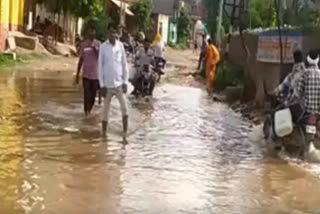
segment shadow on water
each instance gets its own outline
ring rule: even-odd
[[[0,213],[12,214],[29,213],[33,214],[50,213],[86,214],[141,213],[228,213],[232,214],[307,213],[319,213],[320,186],[317,179],[299,168],[284,161],[270,158],[263,155],[260,148],[249,140],[251,126],[224,104],[212,103],[200,89],[165,85],[157,89],[155,98],[148,102],[130,99],[130,128],[129,145],[123,145],[119,136],[121,128],[120,113],[117,108],[119,103],[113,102],[109,140],[105,141],[100,136],[100,106],[96,106],[92,115],[88,118],[83,118],[81,91],[78,87],[73,86],[71,76],[60,78],[51,78],[41,73],[32,73],[28,75],[15,75],[0,79],[0,195]]]

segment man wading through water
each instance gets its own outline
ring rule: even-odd
[[[109,112],[112,98],[115,96],[120,103],[121,107],[123,124],[123,129],[124,133],[123,138],[125,142],[128,129],[128,109],[125,96],[127,92],[128,80],[128,70],[126,54],[123,44],[117,39],[117,32],[112,28],[109,32],[109,39],[101,45],[99,55],[99,81],[101,89],[101,93],[104,98],[104,106],[102,120],[102,133],[105,138],[107,134],[108,123],[109,119]]]
[[[91,27],[87,29],[86,35],[86,39],[80,46],[80,58],[78,64],[76,79],[76,83],[79,84],[81,69],[82,71],[83,80],[84,94],[84,111],[86,116],[89,115],[94,105],[96,96],[99,89],[98,70],[98,62],[99,50],[100,42],[95,39],[96,32],[94,28]]]

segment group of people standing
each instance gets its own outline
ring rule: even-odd
[[[76,77],[76,83],[79,84],[80,80],[80,75],[82,72],[82,80],[84,91],[84,112],[86,116],[90,115],[94,105],[98,92],[104,99],[104,105],[102,115],[102,133],[105,138],[107,133],[109,118],[109,113],[111,105],[111,101],[113,97],[117,98],[121,106],[123,129],[123,137],[125,142],[127,134],[129,122],[127,101],[125,96],[128,91],[129,77],[129,71],[127,59],[127,54],[123,43],[120,41],[116,30],[111,28],[108,33],[108,39],[101,44],[96,38],[96,31],[94,27],[88,27],[86,30],[86,38],[79,46],[79,59]],[[157,35],[155,46],[155,54],[149,43],[146,39],[144,47],[136,54],[141,66],[153,63],[156,54],[157,57],[162,57],[164,45],[161,41],[161,36]],[[137,82],[140,77],[137,71],[136,80]]]
[[[212,96],[214,87],[214,82],[216,77],[217,67],[217,66],[221,59],[220,57],[220,53],[218,49],[214,44],[212,39],[208,38],[209,37],[205,34],[203,35],[203,39],[198,65],[198,70],[202,68],[204,76],[206,76],[207,82],[207,90],[209,95]]]

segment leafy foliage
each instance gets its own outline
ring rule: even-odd
[[[96,38],[101,41],[102,41],[106,40],[108,28],[109,28],[110,24],[112,24],[112,22],[111,18],[103,14],[101,14],[96,17],[90,17],[86,19],[83,27],[81,32],[83,37],[85,36],[85,33],[88,27],[94,27],[96,30]]]
[[[75,15],[79,17],[84,17],[82,18],[89,17],[100,16],[105,10],[106,9],[106,5],[104,0],[73,0],[77,2],[77,3],[73,5],[72,12]]]
[[[135,16],[136,23],[139,29],[140,30],[144,31],[148,30],[151,25],[152,21],[151,20],[152,10],[153,8],[151,0],[135,0],[131,6],[131,9]]]
[[[101,40],[105,39],[108,27],[112,21],[111,18],[106,15],[106,9],[107,5],[105,0],[36,0],[36,3],[43,4],[47,7],[49,11],[56,14],[61,13],[70,13],[77,17],[85,18],[85,22],[82,33],[83,35],[89,25],[95,27],[97,34],[97,38]]]
[[[43,4],[45,4],[49,11],[56,14],[59,13],[68,13],[68,12],[78,17],[83,17],[83,18],[91,16],[97,16],[101,14],[105,9],[106,5],[104,0],[36,0],[36,3]]]
[[[210,33],[212,38],[213,38],[215,34],[217,29],[216,30],[217,19],[219,4],[219,0],[202,0],[203,3],[208,10],[208,29]]]
[[[287,8],[286,9],[283,14],[283,20],[284,24],[287,24],[296,26],[300,26],[304,28],[310,28],[318,26],[318,28],[320,23],[319,21],[320,15],[319,17],[319,12],[316,8],[309,4],[305,2],[298,2],[296,3],[291,5]],[[294,2],[298,0],[292,0]]]
[[[276,22],[275,19],[275,11],[274,7],[273,0],[251,0],[249,5],[249,9],[251,14],[251,23],[253,28],[263,27],[264,28],[274,26]]]
[[[178,35],[178,42],[180,43],[184,43],[186,44],[188,39],[190,35],[192,21],[190,12],[184,8],[183,7],[180,11],[180,15],[178,19],[178,27],[177,31]]]
[[[296,26],[300,26],[304,28],[314,26],[319,26],[319,12],[314,6],[314,1],[308,0],[303,1],[299,0],[281,0],[280,11],[280,16],[281,24]],[[253,28],[261,27],[265,28],[266,27],[274,27],[276,24],[276,12],[274,6],[273,0],[251,0],[250,3],[249,8],[251,16],[252,24]]]

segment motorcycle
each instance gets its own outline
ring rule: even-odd
[[[157,82],[160,82],[161,78],[161,76],[165,74],[164,71],[165,65],[166,63],[164,59],[161,58],[157,59],[156,57],[155,62],[154,72],[157,74]]]
[[[137,65],[135,66],[138,73],[139,71],[140,73],[138,76],[138,78],[134,78],[129,81],[134,85],[135,89],[133,93],[136,97],[143,96],[141,97],[152,96],[152,92],[155,85],[153,73],[153,69],[151,65],[145,65],[141,67]]]
[[[290,106],[286,103],[280,104],[277,102],[273,102],[272,106],[271,111],[269,111],[264,122],[263,127],[264,138],[266,139],[268,143],[272,145],[272,149],[279,151],[283,149],[290,154],[294,155],[295,154],[300,157],[306,158],[308,153],[315,151],[318,146],[319,149],[320,141],[320,115],[305,114],[303,108],[298,104]]]
[[[151,65],[144,65],[142,70],[141,87],[140,89],[142,97],[144,97],[152,94],[152,90],[154,86],[151,84],[155,84],[153,82],[153,68],[152,70]]]
[[[128,61],[129,60],[130,61],[131,56],[133,59],[134,51],[133,46],[129,43],[127,42],[123,42],[124,47]]]

